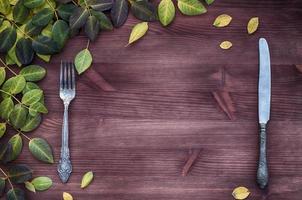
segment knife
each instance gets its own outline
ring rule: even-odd
[[[263,37],[259,41],[259,74],[258,97],[258,110],[260,130],[260,142],[259,161],[257,175],[257,182],[260,188],[263,189],[268,185],[268,171],[266,153],[267,136],[266,131],[267,124],[270,118],[270,114],[271,92],[271,75],[270,56],[269,49],[267,41]]]

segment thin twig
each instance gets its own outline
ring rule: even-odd
[[[16,26],[17,29],[24,35],[33,41],[34,41],[34,39],[20,28],[15,22],[7,18],[5,19],[9,20],[12,24],[13,22],[14,26]]]
[[[72,1],[72,3],[77,6],[79,5],[73,0]]]
[[[0,61],[4,66],[6,68],[13,74],[16,76],[17,76],[17,72],[16,74],[4,61],[0,58]]]
[[[7,179],[12,189],[14,188],[14,187],[9,177],[0,166],[0,170],[1,172],[5,177],[5,179]]]
[[[1,89],[0,88],[0,92],[4,93],[15,99],[18,103],[23,105],[23,103],[13,95]],[[24,104],[24,106],[25,106],[25,105]]]
[[[29,141],[31,141],[31,138],[26,135],[21,131],[17,129],[14,129],[18,131],[17,132],[27,139]]]
[[[49,1],[50,0],[46,0],[47,4],[51,7],[54,12],[56,19],[59,20],[59,18],[56,10]]]
[[[22,135],[24,137],[28,140],[31,141],[31,138],[24,134],[21,130],[17,129],[13,126],[12,125],[9,121],[6,121],[6,123],[12,127],[12,128],[18,132],[18,134]]]
[[[84,0],[85,6],[88,11],[90,16],[92,15],[89,7],[86,1],[87,0]]]
[[[90,40],[89,38],[86,46],[86,49],[89,49],[90,44]]]

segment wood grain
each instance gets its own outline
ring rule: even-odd
[[[35,176],[44,175],[50,176],[54,181],[54,186],[47,192],[27,195],[30,200],[50,199],[61,199],[63,191],[72,193],[75,199],[138,200],[201,200],[232,199],[231,193],[234,188],[241,185],[248,187],[252,193],[249,199],[262,200],[300,200],[302,195],[302,124],[302,75],[294,66],[302,63],[302,2],[298,0],[217,0],[205,15],[196,17],[187,17],[177,14],[175,22],[167,28],[163,28],[157,23],[150,24],[150,30],[146,36],[136,44],[124,49],[130,30],[137,20],[130,16],[125,26],[112,32],[103,32],[96,42],[91,45],[94,61],[93,69],[78,78],[77,97],[72,105],[70,117],[71,141],[71,154],[74,167],[74,172],[68,184],[61,184],[56,173],[56,165],[45,165],[33,159],[26,148],[18,162],[27,163],[33,166]],[[258,151],[257,98],[258,66],[258,40],[261,36],[267,38],[271,49],[272,71],[272,100],[271,121],[268,128],[268,146],[270,177],[270,185],[266,191],[261,191],[256,184],[256,175]],[[46,92],[46,99],[50,112],[44,119],[44,123],[30,137],[41,136],[48,139],[54,149],[56,162],[59,156],[63,107],[58,96],[58,84],[59,64],[61,59],[72,59],[76,53],[86,45],[86,37],[78,36],[70,41],[62,54],[56,55],[50,64],[42,64],[48,66],[48,77],[40,83]],[[219,107],[212,93],[223,86],[232,95],[234,120],[230,120],[223,110]],[[223,13],[233,15],[233,20],[229,28],[217,29],[211,25],[216,16]],[[187,176],[182,177],[182,170],[189,157],[188,153],[190,149],[203,149]],[[246,25],[249,19],[254,16],[260,17],[260,27],[256,34],[249,36],[246,32]],[[81,176],[91,169],[95,174],[94,182],[85,190],[80,189]],[[219,47],[220,42],[226,39],[232,41],[234,45],[230,51],[222,51]]]

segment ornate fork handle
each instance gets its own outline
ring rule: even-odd
[[[65,183],[68,181],[68,180],[72,171],[72,167],[70,159],[69,146],[68,139],[69,141],[69,137],[68,118],[68,111],[69,103],[71,102],[64,102],[64,114],[63,121],[62,134],[62,138],[61,157],[58,166],[58,171],[60,178],[64,184]]]

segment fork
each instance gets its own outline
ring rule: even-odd
[[[71,62],[61,61],[60,76],[60,97],[62,100],[64,104],[64,114],[63,118],[62,137],[61,155],[57,170],[58,170],[59,176],[62,182],[65,183],[67,182],[72,172],[72,167],[70,159],[69,144],[68,140],[69,140],[68,116],[68,109],[71,101],[75,98],[76,92],[75,73],[74,68],[74,64]]]

